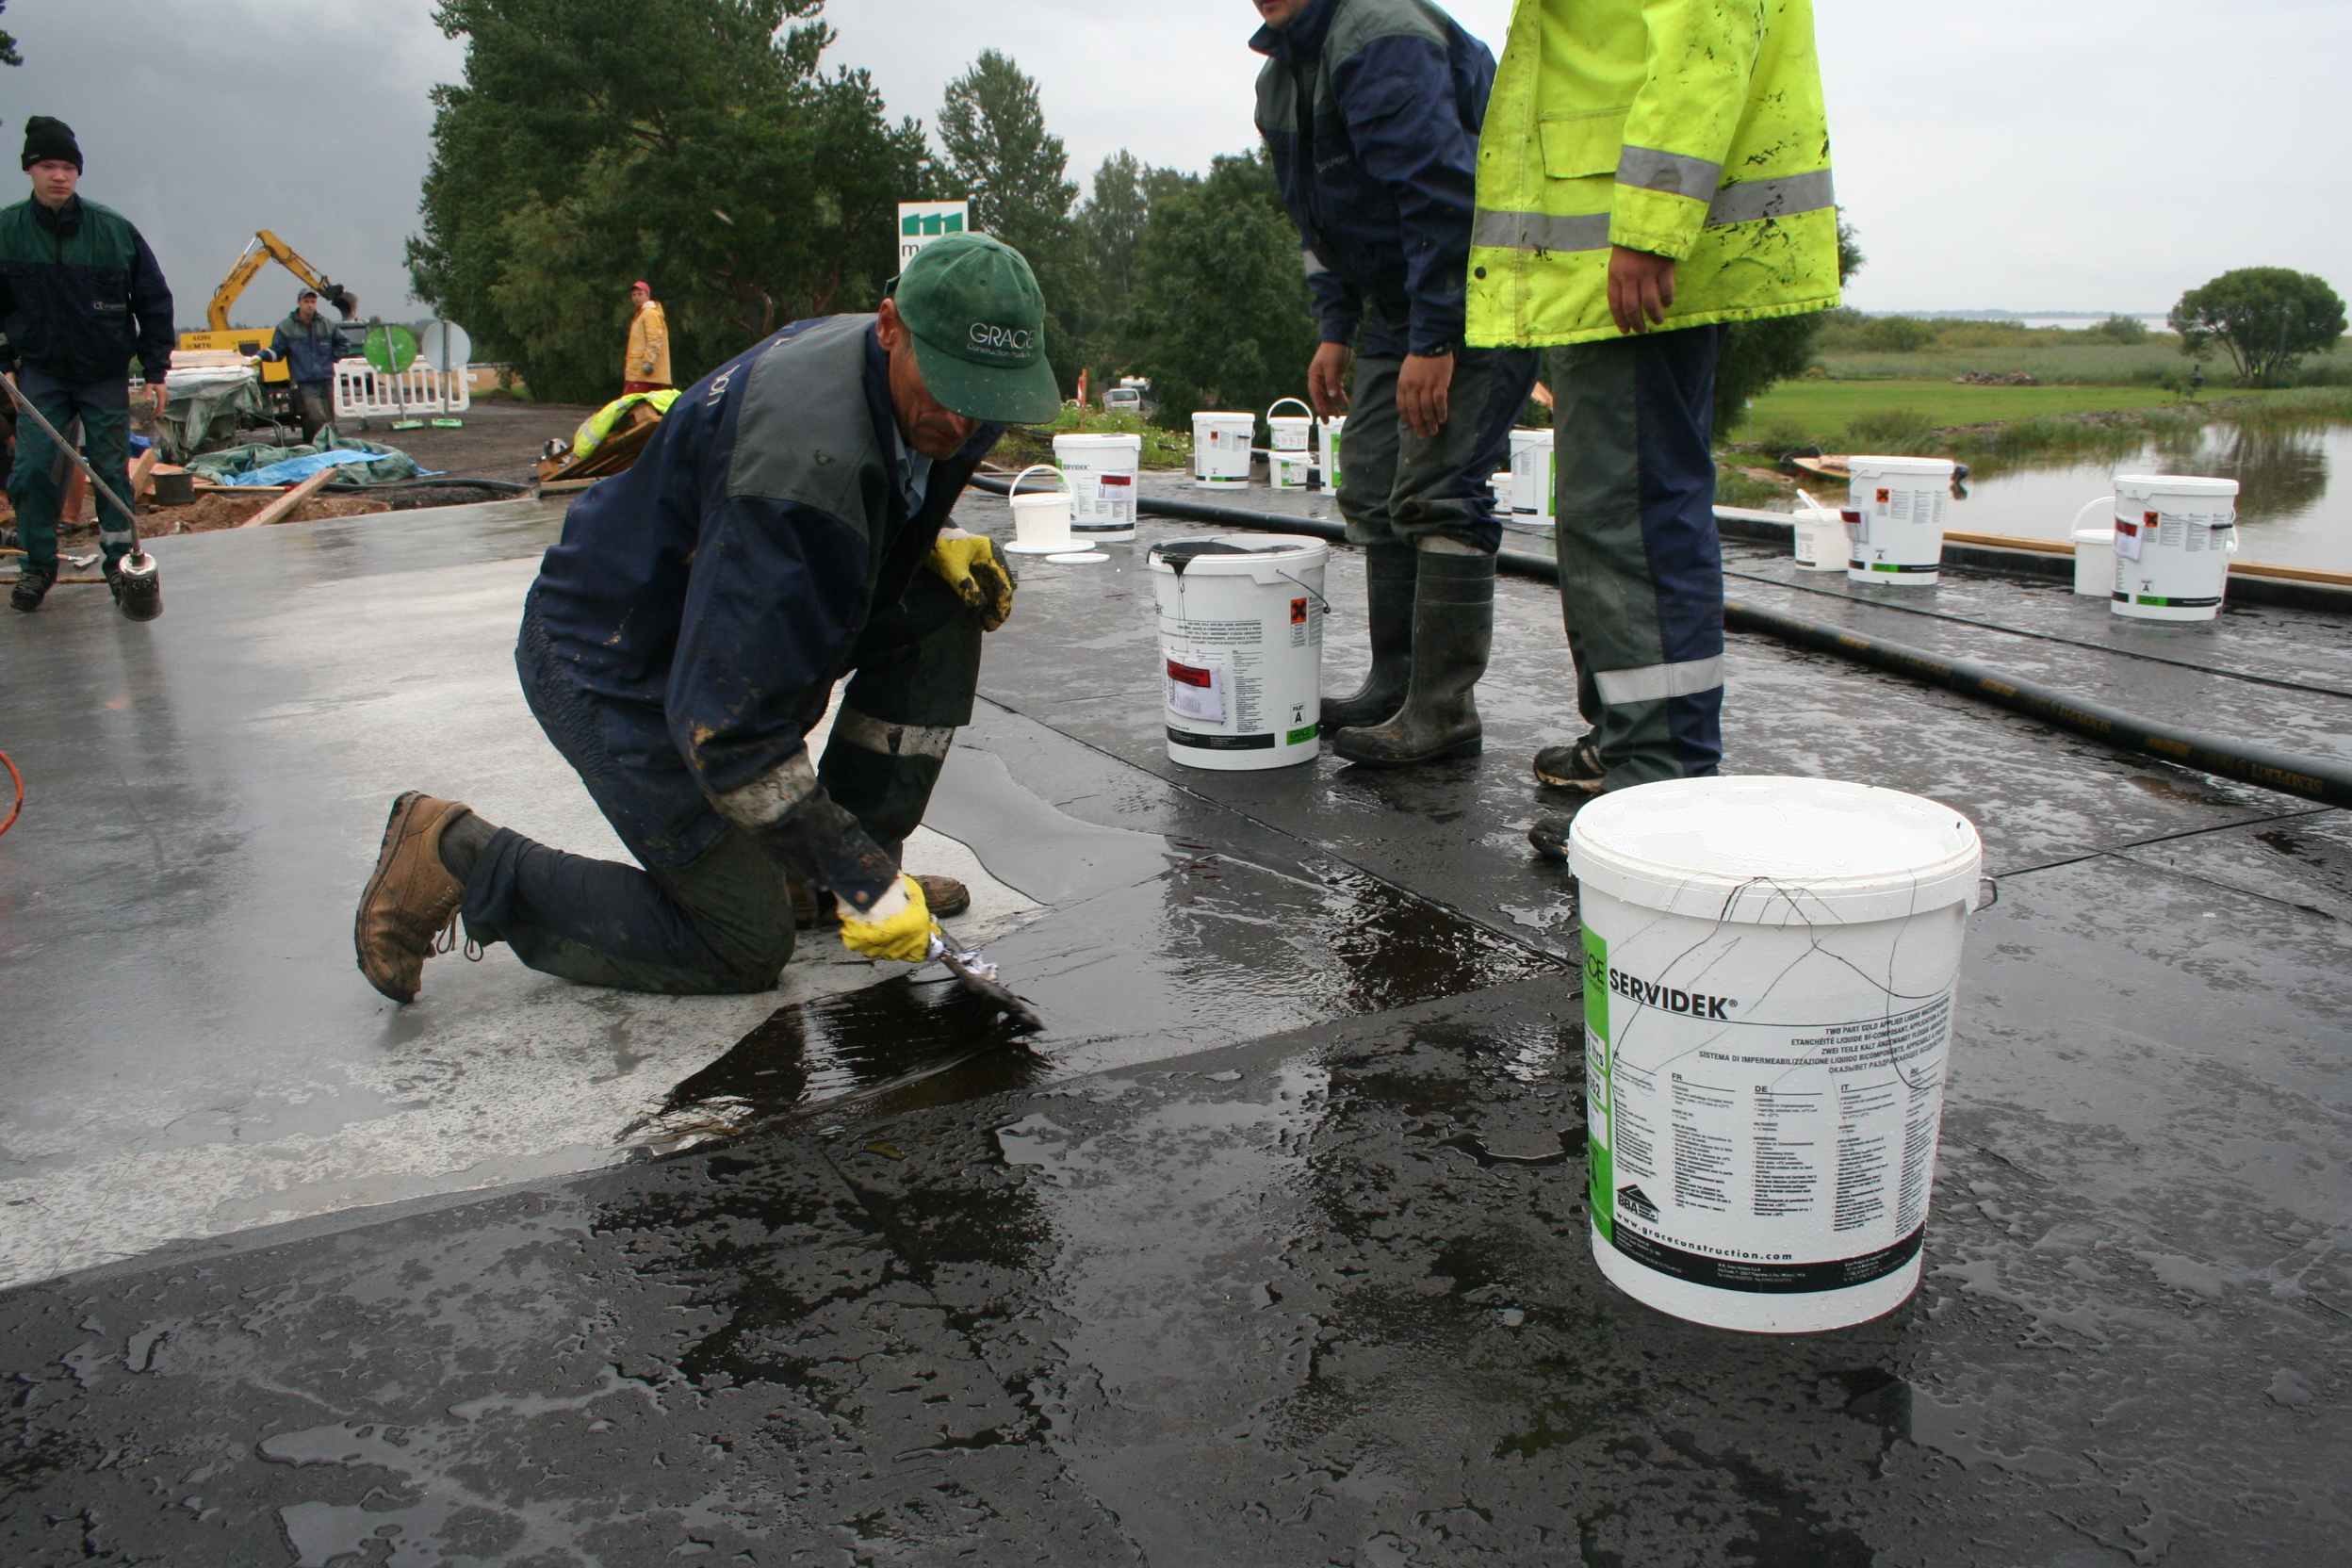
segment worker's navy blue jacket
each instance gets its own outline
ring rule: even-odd
[[[291,381],[299,385],[333,382],[335,363],[343,356],[340,336],[322,313],[315,314],[307,327],[302,322],[298,308],[277,325],[271,349],[258,357],[286,360]]]
[[[1368,302],[1377,312],[1359,351],[1377,356],[1449,352],[1462,345],[1478,139],[1496,67],[1491,52],[1428,0],[1314,0],[1284,28],[1261,27],[1250,46],[1269,58],[1259,76],[1256,122],[1270,150],[1281,197],[1300,231],[1322,340],[1353,344]]]
[[[648,815],[627,835],[668,863],[682,864],[714,843],[729,821],[752,827],[780,820],[815,787],[804,744],[868,619],[905,596],[966,483],[1003,429],[983,425],[957,455],[933,465],[921,506],[910,514],[900,477],[902,448],[873,316],[796,321],[681,393],[637,462],[576,500],[532,589],[532,609],[558,665],[594,706],[604,743]]]

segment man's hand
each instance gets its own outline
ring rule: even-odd
[[[1608,285],[1609,310],[1620,331],[1629,335],[1640,335],[1663,322],[1674,298],[1674,259],[1616,245],[1611,250]]]
[[[1396,385],[1396,398],[1400,418],[1411,433],[1425,439],[1436,437],[1447,423],[1450,384],[1456,366],[1455,356],[1449,352],[1436,355],[1409,354],[1402,363]]]
[[[896,885],[861,916],[845,906],[841,909],[841,933],[844,946],[858,956],[919,964],[928,957],[930,939],[938,929],[919,883],[902,873]]]
[[[149,383],[146,389],[150,397],[155,416],[160,418],[165,412],[169,397],[168,388],[162,381]]]
[[[1349,404],[1347,385],[1350,368],[1350,351],[1345,344],[1327,342],[1320,344],[1308,368],[1309,401],[1317,415],[1327,418],[1344,414]]]
[[[991,539],[951,527],[940,531],[926,564],[957,593],[967,606],[980,614],[985,630],[995,631],[1010,617],[1016,586],[1008,570],[997,557]]]

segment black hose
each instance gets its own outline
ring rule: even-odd
[[[1726,624],[1945,688],[2116,747],[2333,806],[2352,806],[2352,769],[2338,762],[2300,756],[2253,743],[2165,725],[2012,676],[1973,661],[1952,658],[1734,600],[1726,600]],[[1345,528],[1337,523],[1174,498],[1142,497],[1138,510],[1173,518],[1262,531],[1294,532],[1344,543]],[[1557,562],[1528,551],[1506,549],[1498,554],[1498,565],[1523,576],[1557,581]],[[1003,482],[975,477],[973,483],[1002,496],[1010,488]]]
[[[485,479],[474,479],[451,477],[435,477],[386,483],[365,484],[347,482],[333,482],[321,487],[323,491],[347,494],[368,494],[429,488],[463,488],[484,489],[503,493],[525,494],[535,488],[531,484]]]

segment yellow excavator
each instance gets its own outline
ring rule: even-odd
[[[180,333],[177,347],[192,351],[224,351],[255,356],[274,344],[275,327],[231,328],[229,313],[249,284],[273,259],[319,294],[322,302],[333,304],[348,322],[357,316],[357,296],[328,279],[271,231],[262,230],[254,236],[212,296],[207,312],[207,330]],[[265,388],[275,400],[288,397],[289,372],[284,360],[259,366]]]

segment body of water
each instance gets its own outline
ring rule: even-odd
[[[2238,514],[2242,559],[2352,573],[2352,425],[2252,430],[2216,423],[2185,440],[2155,441],[2127,458],[2010,471],[1969,485],[1969,498],[1951,509],[1949,527],[1959,531],[2066,540],[2082,505],[2112,491],[2115,472],[2192,475],[2236,479],[2241,484]],[[2085,526],[2105,520],[2096,512]]]

